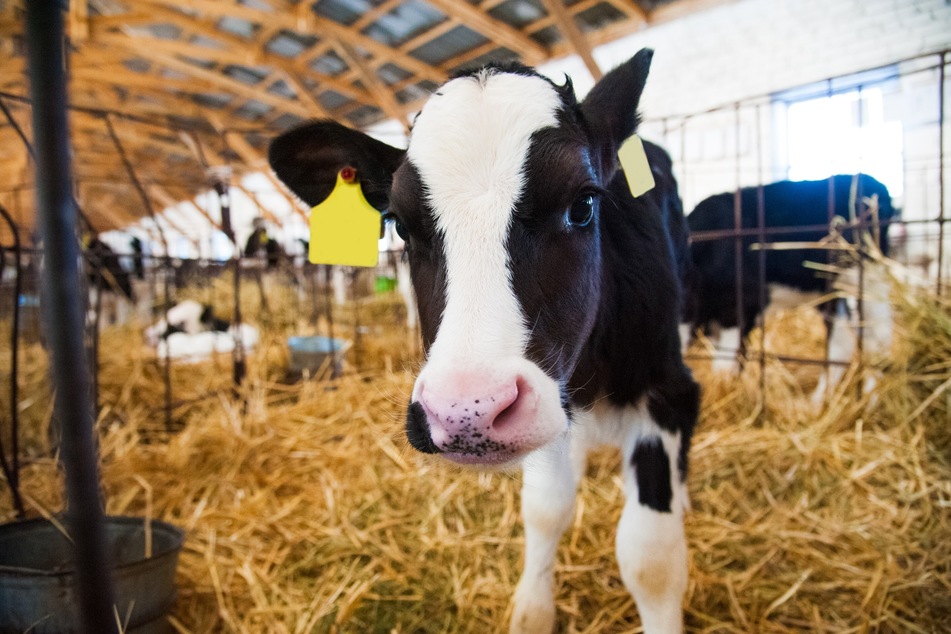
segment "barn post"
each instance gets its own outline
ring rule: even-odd
[[[81,624],[85,632],[116,633],[117,625],[114,615],[114,587],[105,546],[104,512],[99,493],[99,475],[83,337],[83,317],[79,283],[79,247],[76,235],[76,208],[72,194],[64,48],[64,26],[59,2],[26,2],[26,23],[29,82],[33,102],[32,117],[36,154],[36,187],[38,218],[45,246],[43,317],[48,326],[52,381],[55,389],[53,418],[60,427],[67,499],[67,523],[73,543],[77,575],[76,589],[80,604]]]

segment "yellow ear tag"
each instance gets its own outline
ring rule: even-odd
[[[650,168],[642,142],[639,136],[633,134],[621,147],[618,152],[619,162],[624,172],[632,195],[636,198],[651,190],[655,185],[654,177]]]
[[[370,205],[364,196],[353,168],[344,168],[338,173],[335,187],[327,198],[311,210],[310,227],[309,259],[310,263],[371,267],[377,265],[379,257],[378,241],[380,235],[381,213]]]

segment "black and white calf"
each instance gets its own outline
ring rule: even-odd
[[[694,239],[690,248],[693,267],[688,285],[686,320],[690,330],[701,329],[719,339],[719,348],[736,353],[768,305],[789,308],[815,301],[833,291],[829,277],[804,266],[807,261],[832,265],[841,254],[832,250],[812,248],[765,250],[765,302],[760,292],[759,253],[750,247],[758,241],[759,187],[741,188],[741,227],[749,233],[742,238],[742,278],[737,284],[735,239],[731,237],[708,239],[702,233],[734,230],[734,192],[717,194],[702,201],[686,218]],[[837,175],[829,179],[813,181],[780,181],[762,187],[764,223],[767,242],[793,242],[816,243],[827,237],[830,231],[830,212],[847,223],[860,218],[877,238],[882,255],[888,255],[888,223],[895,214],[887,188],[873,177],[862,175]],[[826,300],[820,307],[826,318],[830,333],[829,342],[837,356],[845,356],[851,334],[843,324],[849,320],[843,302]],[[735,366],[733,359],[720,357],[713,361],[717,370]],[[738,315],[738,293],[742,294],[742,323]],[[868,306],[869,310],[885,309],[888,303],[885,296],[885,305]],[[845,238],[855,241],[850,230],[842,232]],[[689,335],[685,331],[683,339],[686,344]]]
[[[407,435],[414,448],[461,464],[485,467],[524,467],[522,504],[526,544],[525,568],[514,599],[512,632],[549,633],[554,625],[553,571],[558,540],[572,519],[576,488],[590,447],[610,443],[621,448],[626,499],[615,543],[622,580],[635,598],[646,632],[679,632],[682,627],[682,602],[687,583],[687,550],[683,525],[688,447],[698,413],[699,390],[682,361],[679,346],[680,287],[677,262],[686,247],[684,221],[659,191],[634,199],[618,166],[618,147],[637,130],[637,108],[653,52],[645,49],[604,77],[579,104],[568,80],[562,87],[522,66],[490,67],[451,79],[430,98],[415,121],[407,151],[397,149],[331,122],[316,122],[286,133],[271,144],[269,159],[277,175],[311,206],[330,192],[339,168],[354,166],[370,201],[389,215],[405,239],[428,358],[416,381],[408,407]],[[655,159],[662,150],[648,147]]]
[[[167,357],[195,363],[204,360],[216,353],[231,353],[239,341],[245,351],[249,351],[255,347],[259,340],[259,332],[254,326],[244,323],[237,326],[214,315],[212,307],[193,300],[184,300],[169,309],[163,318],[145,330],[146,343],[157,348],[159,358]]]
[[[146,329],[144,334],[147,342],[154,347],[162,340],[168,339],[172,334],[181,333],[192,335],[204,332],[227,332],[231,326],[230,322],[217,317],[214,313],[212,307],[194,300],[184,300],[167,310],[164,317],[154,324]]]

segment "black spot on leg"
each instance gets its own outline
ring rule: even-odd
[[[433,454],[440,453],[439,449],[433,442],[431,436],[429,427],[424,409],[420,402],[412,402],[408,409],[406,425],[407,437],[411,446],[423,453]]]
[[[659,512],[670,513],[673,494],[671,484],[670,460],[659,438],[653,437],[638,442],[631,458],[631,463],[634,470],[638,489],[638,500],[640,504]]]
[[[684,376],[678,381],[672,381],[652,391],[648,399],[648,409],[653,419],[661,428],[673,433],[680,432],[680,450],[676,460],[680,481],[685,482],[688,469],[688,454],[692,436],[699,413],[700,390],[698,385],[688,376]]]

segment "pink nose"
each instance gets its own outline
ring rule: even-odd
[[[486,462],[509,459],[530,449],[533,423],[538,409],[538,398],[526,380],[518,375],[492,381],[481,377],[457,375],[447,377],[419,386],[418,395],[426,416],[433,444],[443,453],[461,455],[465,461]]]

